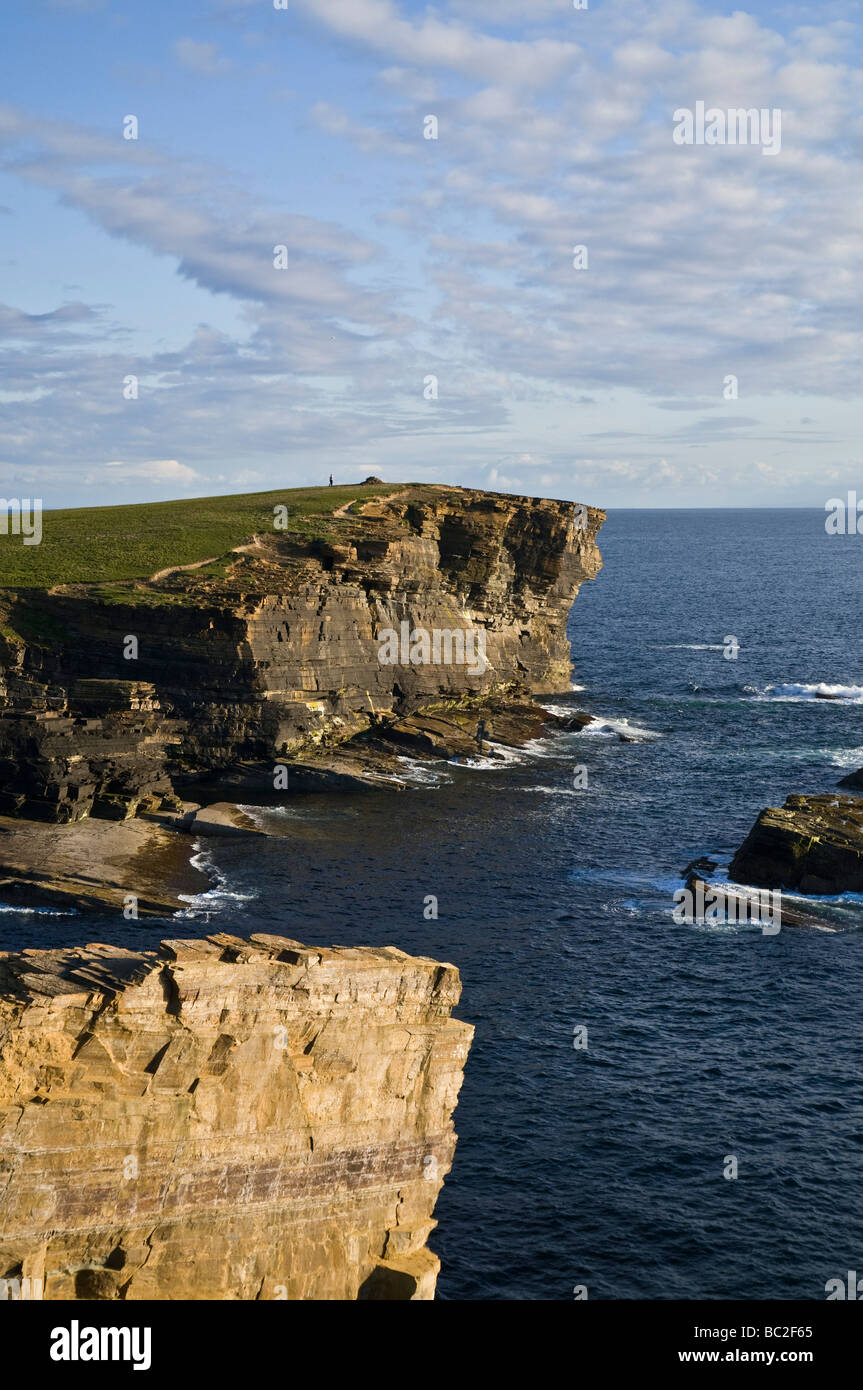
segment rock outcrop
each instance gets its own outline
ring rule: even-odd
[[[565,621],[579,584],[597,573],[601,563],[595,541],[604,513],[572,504],[451,488],[417,486],[335,513],[317,537],[301,529],[256,537],[213,568],[167,571],[147,582],[2,592],[0,659],[0,813],[61,823],[92,816],[120,818],[156,808],[179,787],[243,766],[306,758],[369,732],[379,733],[427,706],[568,688],[571,664]],[[396,634],[395,660],[381,662],[382,633]],[[414,633],[438,634],[437,646],[410,641]]]
[[[804,894],[828,895],[851,891],[863,891],[863,799],[844,795],[790,795],[782,808],[770,807],[761,812],[755,824],[733,859],[729,872],[732,879],[740,883],[773,888],[795,889]]]
[[[836,784],[841,787],[845,787],[856,790],[863,790],[863,768],[846,775]]]
[[[30,1281],[48,1299],[431,1299],[439,1260],[427,1247],[436,1198],[452,1160],[455,1142],[452,1118],[473,1029],[449,1016],[461,993],[456,968],[393,949],[312,949],[281,937],[215,937],[165,942],[154,952],[100,946],[0,954],[0,1279]]]

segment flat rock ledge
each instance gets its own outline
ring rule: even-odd
[[[527,696],[506,696],[437,705],[397,719],[381,719],[368,733],[284,762],[288,785],[275,793],[273,762],[238,763],[205,781],[191,781],[188,790],[197,800],[185,802],[172,793],[125,820],[90,816],[63,825],[0,815],[0,902],[22,907],[123,914],[132,898],[137,916],[167,918],[189,907],[189,900],[212,886],[206,873],[190,863],[190,841],[225,836],[251,838],[269,833],[235,803],[280,807],[292,795],[405,791],[412,785],[403,760],[468,762],[480,756],[475,732],[481,719],[487,729],[481,757],[492,760],[539,737],[582,729],[594,719],[583,711],[555,715]]]
[[[160,821],[138,818],[118,822],[87,818],[64,826],[0,816],[0,902],[25,908],[122,914],[131,911],[130,897],[139,916],[168,918],[188,906],[188,899],[212,886],[209,877],[190,863],[190,841],[175,831],[184,816],[172,814]]]
[[[452,1118],[474,1029],[450,1016],[462,988],[456,968],[395,949],[308,947],[285,937],[213,935],[201,940],[163,941],[157,950],[133,951],[97,944],[71,949],[0,954],[0,1278],[37,1281],[47,1300],[431,1299],[440,1262],[427,1245],[437,1196],[452,1162],[456,1139]]]

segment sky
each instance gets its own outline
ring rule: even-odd
[[[863,486],[860,392],[863,369],[863,129],[860,2],[725,5],[678,0],[474,0],[232,0],[3,0],[0,55],[0,494],[42,498],[45,508],[189,497],[364,479],[449,483],[619,507],[815,506]],[[679,144],[676,113],[698,104],[781,113],[781,142],[773,154],[761,143]]]

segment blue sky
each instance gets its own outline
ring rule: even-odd
[[[863,374],[863,130],[859,3],[759,4],[742,9],[682,0],[593,0],[580,12],[567,0],[452,0],[430,7],[407,0],[258,0],[31,0],[6,8],[0,70],[0,493],[42,497],[46,507],[212,494],[363,477],[449,482],[619,506],[820,505],[861,483],[860,381]],[[675,109],[709,106],[781,109],[782,145],[775,158],[753,145],[677,146],[672,137]],[[138,140],[123,140],[125,116],[138,118]],[[274,246],[288,246],[288,269],[273,267]],[[588,268],[573,268],[574,246],[588,247]],[[428,115],[438,120],[438,139],[423,139]],[[137,399],[123,397],[128,377],[138,378]]]

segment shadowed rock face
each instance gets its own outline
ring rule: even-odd
[[[791,795],[782,808],[768,808],[761,812],[753,828],[735,856],[730,867],[730,877],[738,882],[766,887],[796,889],[805,894],[833,894],[848,891],[863,891],[863,799],[844,795]]]
[[[847,775],[836,784],[841,787],[847,787],[852,789],[863,790],[863,768],[855,771]]]
[[[325,539],[275,532],[235,555],[223,574],[173,573],[158,581],[113,587],[110,596],[85,586],[4,595],[7,625],[25,640],[0,640],[0,813],[64,822],[92,814],[118,818],[157,803],[179,774],[192,778],[242,763],[303,755],[325,743],[346,740],[385,715],[403,716],[434,702],[479,697],[510,688],[536,694],[567,689],[571,667],[565,620],[581,582],[596,575],[602,563],[594,540],[605,514],[568,503],[438,487],[407,487],[390,500],[369,501],[358,514],[333,518]],[[402,626],[429,631],[482,634],[483,666],[465,661],[381,664],[380,633]],[[123,658],[127,636],[138,639],[137,660]]]
[[[456,1145],[452,1117],[473,1029],[449,1016],[461,993],[456,968],[389,949],[312,949],[283,938],[214,936],[205,940],[163,942],[158,951],[135,952],[100,946],[0,955],[0,1278],[42,1280],[45,1299],[423,1299],[432,1298],[439,1260],[426,1246],[434,1205]]]

